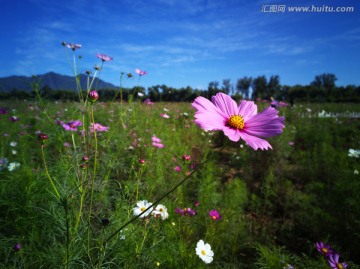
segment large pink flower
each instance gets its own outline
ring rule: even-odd
[[[239,105],[229,96],[223,93],[219,93],[212,97],[211,102],[207,99],[203,97],[197,97],[191,105],[196,109],[195,118],[195,123],[202,129],[211,131],[218,130],[222,130],[229,139],[236,142],[242,139],[251,147],[256,150],[259,149],[267,149],[272,148],[268,142],[260,137],[266,138],[274,136],[282,133],[284,127],[284,117],[278,117],[278,112],[275,108],[269,107],[265,109],[260,113],[257,113],[257,106],[251,101],[242,100]]]

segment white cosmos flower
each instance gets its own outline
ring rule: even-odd
[[[10,172],[15,170],[16,169],[20,167],[20,163],[16,162],[13,162],[9,164],[8,167],[7,167]]]
[[[358,158],[360,157],[360,150],[349,149],[348,154],[349,157],[353,157]]]
[[[167,219],[169,216],[167,209],[164,205],[158,204],[155,209],[152,213],[152,214],[156,216],[160,216],[162,219],[163,220]]]
[[[205,244],[203,240],[199,240],[196,246],[196,253],[200,258],[201,259],[207,264],[212,262],[213,260],[214,253],[211,249],[211,246],[207,243]]]
[[[15,147],[17,146],[17,142],[13,141],[11,143],[10,141],[10,146]]]
[[[137,201],[136,207],[133,208],[133,212],[135,216],[137,216],[141,214],[143,212],[149,207],[152,206],[152,203],[149,203],[147,200]],[[140,218],[143,218],[147,216],[151,213],[152,209],[151,207],[150,209],[146,211],[143,215],[140,216]]]

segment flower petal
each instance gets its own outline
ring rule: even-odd
[[[271,145],[265,140],[248,134],[243,132],[239,132],[240,135],[243,140],[251,147],[255,150],[259,149],[263,150],[272,149]]]
[[[240,132],[239,130],[235,129],[230,127],[224,126],[222,130],[223,130],[224,134],[232,141],[236,142],[240,140],[241,137]]]
[[[195,123],[201,128],[207,130],[222,130],[222,129],[225,125],[226,119],[227,121],[227,116],[218,108],[211,102],[207,99],[203,97],[197,97],[192,104],[193,107],[197,110],[195,114]]]
[[[215,105],[217,107],[229,117],[232,115],[237,115],[238,109],[236,102],[229,96],[223,93],[218,93],[214,96],[213,96],[211,100]]]
[[[278,111],[271,107],[267,107],[269,108],[264,109],[261,113],[254,115],[245,122],[245,126],[243,130],[246,133],[253,136],[267,137],[271,137],[279,134],[283,132],[284,124],[284,117],[277,117]]]
[[[250,101],[242,100],[239,105],[238,109],[237,114],[238,115],[242,116],[245,121],[250,117],[256,114],[257,114],[257,105],[255,105],[253,101]]]

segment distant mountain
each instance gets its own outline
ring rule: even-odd
[[[0,92],[9,91],[14,89],[28,91],[32,90],[31,86],[33,82],[40,82],[40,89],[45,86],[46,86],[54,90],[76,90],[76,81],[74,76],[68,76],[59,74],[52,72],[50,72],[45,74],[27,77],[25,76],[12,76],[0,78]],[[112,89],[117,87],[112,84],[96,78],[94,82],[94,87],[97,82],[97,89]],[[87,86],[87,80],[89,78],[85,75],[80,75],[80,81],[82,90],[86,90]],[[91,81],[92,76],[89,80]]]

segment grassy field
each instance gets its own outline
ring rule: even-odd
[[[123,103],[67,103],[30,100],[17,102],[0,102],[0,146],[0,268],[250,268],[288,269],[293,268],[332,268],[314,246],[318,242],[329,243],[340,255],[340,261],[348,264],[350,268],[360,268],[360,166],[358,152],[349,155],[349,149],[360,150],[360,106],[356,104],[296,104],[294,108],[284,107],[279,109],[279,114],[286,117],[284,133],[269,140],[274,150],[255,151],[242,141],[235,144],[220,132],[205,132],[194,123],[194,110],[189,103],[157,103],[150,105],[139,102]],[[209,243],[214,253],[213,261],[207,265],[196,255],[195,248],[199,240]],[[138,217],[133,214],[139,202],[144,200],[165,206],[160,210],[151,208]],[[259,102],[259,111],[270,104]],[[91,132],[93,123],[97,123],[96,132]]]

